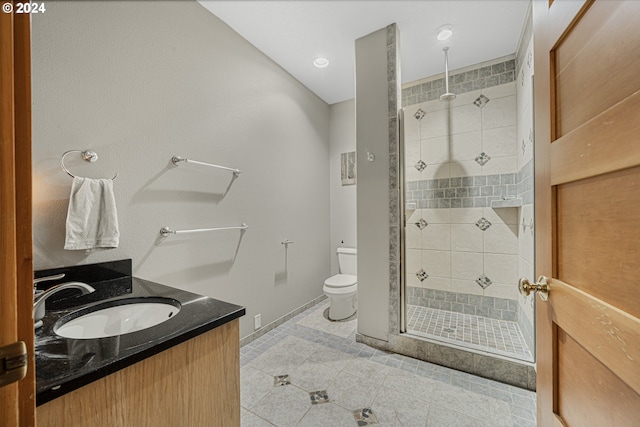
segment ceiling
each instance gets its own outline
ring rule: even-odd
[[[442,48],[449,45],[449,69],[453,70],[515,53],[529,6],[529,0],[483,0],[353,1],[340,0],[326,1],[299,0],[273,1],[237,1],[199,0],[199,2],[325,101],[330,104],[353,98],[355,94],[354,61],[355,55],[355,40],[395,22],[400,31],[402,83],[408,82],[442,73],[444,68]],[[444,25],[452,25],[454,34],[447,42],[436,40],[437,29]],[[319,56],[327,58],[331,63],[325,68],[316,68],[312,61]]]

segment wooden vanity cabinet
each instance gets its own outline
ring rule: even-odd
[[[159,427],[164,426],[187,427],[195,426],[240,427],[240,385],[239,320],[235,319],[223,325],[55,399],[37,407],[37,427],[114,427],[118,426],[139,427]]]

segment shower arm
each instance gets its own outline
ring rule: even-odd
[[[449,92],[449,80],[448,57],[448,53],[449,47],[445,47],[443,48],[445,59],[445,93],[441,95],[439,99],[443,102],[447,102],[451,101],[457,97],[454,93]]]
[[[449,79],[448,60],[448,53],[449,47],[444,47],[443,50],[444,50],[445,58],[445,93],[448,94],[449,92]]]

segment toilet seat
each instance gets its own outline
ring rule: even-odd
[[[357,283],[357,277],[352,275],[342,274],[337,274],[325,280],[325,286],[332,288],[336,288],[336,290],[354,285]]]
[[[357,277],[352,275],[342,274],[336,274],[326,280],[324,285],[323,290],[328,296],[344,298],[351,297],[357,293]]]

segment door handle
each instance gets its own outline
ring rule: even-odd
[[[20,380],[25,377],[27,369],[27,351],[25,343],[20,341],[0,348],[0,387],[7,385]]]
[[[549,296],[550,288],[551,288],[545,276],[540,276],[537,282],[532,284],[528,279],[524,278],[520,278],[518,284],[518,288],[521,295],[525,296],[529,296],[531,292],[537,292],[540,297],[543,301],[547,301]]]

